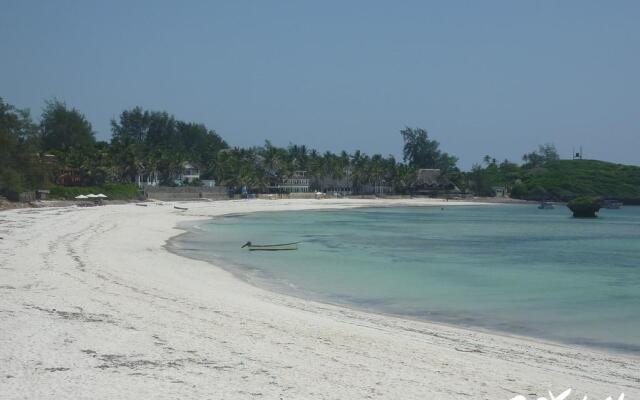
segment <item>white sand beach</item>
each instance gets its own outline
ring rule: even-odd
[[[299,299],[253,287],[221,268],[170,253],[163,247],[169,238],[181,233],[176,224],[223,214],[270,210],[354,207],[366,205],[441,205],[440,200],[254,200],[184,203],[188,211],[175,210],[171,204],[138,207],[133,204],[86,208],[71,207],[9,210],[0,214],[0,399],[510,399],[519,394],[531,399],[573,388],[572,398],[604,399],[625,392],[625,399],[640,399],[640,359],[636,357],[375,314]]]

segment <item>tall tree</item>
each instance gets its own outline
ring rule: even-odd
[[[421,128],[414,129],[408,127],[400,131],[404,141],[403,154],[404,161],[408,163],[410,167],[417,168],[436,168],[445,173],[456,169],[457,157],[451,156],[447,152],[442,152],[439,148],[440,145],[438,141],[429,139],[427,131]]]
[[[530,153],[525,154],[522,158],[524,162],[523,168],[535,168],[543,166],[547,162],[558,160],[560,159],[559,155],[554,145],[547,143],[548,144],[539,145],[538,150]]]
[[[19,109],[5,102],[0,97],[0,192],[13,191],[18,192],[28,189],[34,189],[46,182],[47,178],[47,172],[39,158],[40,145],[37,131],[37,127],[32,121],[29,111]]]
[[[120,173],[123,179],[133,181],[137,175],[157,174],[161,181],[165,183],[171,183],[180,170],[185,161],[195,162],[204,170],[207,175],[214,175],[217,168],[216,158],[220,150],[228,147],[227,143],[214,131],[209,129],[203,124],[179,121],[165,111],[146,111],[138,106],[130,110],[126,110],[121,113],[118,120],[112,120],[112,144],[113,155],[121,167]]]
[[[95,142],[95,137],[91,125],[85,117],[85,116],[75,109],[68,109],[65,103],[54,99],[54,100],[47,101],[41,117],[41,124],[42,144],[44,149],[48,151],[65,151],[72,148],[82,149],[86,149],[92,146]]]
[[[179,145],[183,148],[183,152],[190,161],[196,162],[203,166],[208,166],[213,163],[216,156],[219,151],[228,147],[227,143],[214,131],[209,129],[203,124],[178,121],[176,126]]]
[[[124,181],[133,182],[138,174],[142,173],[144,169],[144,162],[146,157],[145,144],[149,123],[149,113],[144,111],[140,107],[136,107],[130,110],[126,110],[121,113],[118,120],[112,119],[111,123],[112,135],[111,146],[113,159],[119,167],[119,174]]]

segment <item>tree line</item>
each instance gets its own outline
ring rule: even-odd
[[[471,170],[464,175],[462,182],[459,182],[461,186],[480,196],[495,196],[495,187],[501,187],[511,194],[512,197],[519,198],[530,197],[527,189],[524,183],[537,173],[545,166],[552,162],[560,159],[559,155],[554,145],[550,144],[539,145],[538,150],[523,155],[522,158],[523,163],[520,165],[507,159],[499,162],[493,157],[489,155],[485,155],[482,164],[474,164]],[[545,198],[545,193],[544,189],[535,189],[539,192],[537,198]]]
[[[72,169],[77,175],[77,184],[95,186],[110,183],[134,183],[139,176],[152,177],[164,185],[173,185],[185,161],[196,163],[202,171],[202,179],[215,179],[219,185],[234,188],[245,186],[255,191],[265,191],[271,186],[298,171],[306,171],[306,176],[312,179],[314,190],[323,190],[328,182],[347,180],[355,190],[368,185],[388,186],[396,193],[410,193],[415,189],[417,170],[424,168],[440,169],[442,179],[452,183],[464,191],[492,197],[496,185],[516,189],[528,171],[543,166],[546,162],[559,158],[553,145],[542,145],[539,150],[525,155],[522,166],[507,160],[499,162],[487,155],[483,164],[474,165],[471,171],[463,172],[457,166],[458,158],[441,150],[439,142],[429,137],[426,129],[406,127],[399,132],[403,142],[403,158],[400,162],[392,155],[339,152],[319,152],[304,145],[291,144],[286,147],[275,146],[268,140],[262,145],[248,148],[232,147],[214,130],[201,123],[181,121],[165,111],[151,111],[136,107],[123,111],[111,121],[111,141],[97,141],[91,124],[81,112],[56,99],[46,101],[39,122],[34,122],[29,110],[19,109],[0,98],[0,191],[22,191],[48,187],[55,184],[61,169]]]

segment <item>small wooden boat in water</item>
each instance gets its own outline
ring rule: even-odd
[[[250,241],[246,243],[240,248],[248,248],[249,251],[277,251],[298,250],[298,242],[289,243],[281,244],[259,245],[252,244]]]

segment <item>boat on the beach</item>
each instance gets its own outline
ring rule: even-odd
[[[249,251],[280,251],[297,250],[300,242],[296,242],[280,244],[258,245],[253,244],[250,241],[246,243],[240,248],[248,248]]]
[[[183,210],[181,211],[188,210],[188,208],[176,206],[174,204],[174,209]]]

